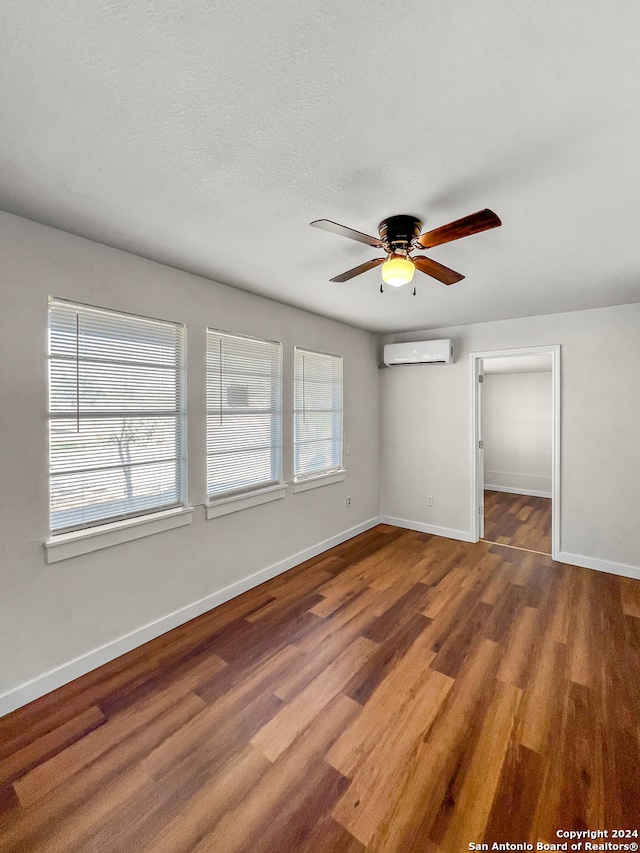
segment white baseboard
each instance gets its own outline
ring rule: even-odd
[[[199,600],[62,665],[36,678],[0,695],[0,717],[38,698],[200,615],[254,587],[380,524],[380,517],[375,517],[257,572]]]
[[[559,562],[604,572],[640,580],[640,567],[617,563],[590,557],[582,555],[578,555],[567,552],[560,552],[557,556],[556,561]]]
[[[519,473],[495,470],[485,466],[484,473],[485,488],[512,493],[530,495],[538,495],[543,496],[550,495],[552,490],[552,479],[550,475],[523,474]]]
[[[382,523],[407,529],[452,539],[468,542],[473,542],[474,540],[470,532],[430,525],[421,522],[391,517],[382,515],[381,519]]]
[[[547,498],[552,498],[552,492],[550,491],[520,488],[516,488],[503,486],[489,485],[485,483],[484,488],[486,490],[526,496],[531,496]]]

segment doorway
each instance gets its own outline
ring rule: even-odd
[[[555,559],[560,550],[559,527],[560,346],[547,346],[472,353],[473,413],[473,440],[472,444],[474,481],[472,490],[473,534],[474,542],[482,539],[515,548],[549,554]]]

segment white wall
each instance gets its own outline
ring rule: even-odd
[[[640,574],[640,450],[638,444],[640,417],[640,304],[408,333],[386,337],[384,341],[454,338],[457,358],[454,365],[396,367],[381,371],[382,487],[382,518],[394,518],[462,537],[470,537],[472,504],[472,398],[470,353],[539,345],[561,345],[561,405],[562,415],[561,456],[560,547],[562,559],[596,568]],[[434,497],[433,508],[426,505],[427,494]]]
[[[377,339],[369,333],[148,261],[6,214],[0,214],[0,363],[2,371],[0,393],[0,696],[171,613],[216,593],[267,567],[294,563],[310,549],[319,549],[379,517],[379,468]],[[196,507],[193,524],[49,565],[45,561],[43,543],[48,536],[47,425],[47,299],[48,295],[184,323],[188,326],[189,500]],[[202,506],[206,496],[205,457],[205,326],[279,340],[284,343],[285,480],[292,477],[292,370],[294,344],[344,356],[345,414],[345,443],[351,445],[346,481],[287,496],[281,500],[207,521]],[[37,683],[50,690],[65,674]],[[19,694],[23,698],[39,694],[37,685]],[[344,505],[347,494],[353,499],[350,510]],[[78,674],[78,666],[69,669],[69,677]],[[5,697],[5,711],[13,700]]]
[[[482,435],[484,446],[484,488],[551,497],[552,455],[552,393],[551,372],[506,374],[485,374],[482,386]]]

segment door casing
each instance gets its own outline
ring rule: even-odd
[[[560,452],[561,401],[560,392],[560,345],[551,345],[478,352],[471,353],[472,413],[472,508],[472,541],[478,542],[484,532],[484,480],[483,453],[479,446],[481,435],[481,384],[478,378],[482,372],[483,358],[515,357],[547,354],[551,356],[552,372],[552,523],[552,558],[556,560],[560,550]]]

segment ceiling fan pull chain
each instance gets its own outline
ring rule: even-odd
[[[415,285],[413,288],[412,295],[415,296],[416,296],[416,290]]]
[[[383,287],[382,283],[381,285],[380,283],[380,292],[382,293],[384,292]]]

